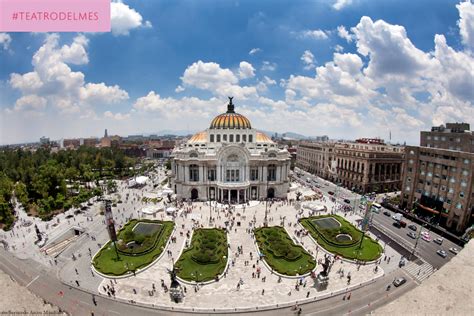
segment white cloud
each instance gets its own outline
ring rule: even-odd
[[[351,5],[353,1],[354,0],[336,0],[332,7],[336,10],[340,10],[347,6]]]
[[[130,118],[130,113],[125,114],[119,113],[115,113],[115,114],[110,111],[106,111],[105,113],[104,111],[104,117],[107,118],[116,120],[120,121],[125,120]]]
[[[238,83],[238,79],[231,70],[221,68],[219,64],[212,62],[204,62],[200,60],[194,63],[186,69],[181,79],[185,85],[193,86],[205,90],[214,90],[221,86],[226,85],[232,85]]]
[[[253,48],[249,51],[249,55],[254,55],[262,51],[260,48]]]
[[[246,79],[251,78],[255,76],[255,68],[249,63],[245,61],[241,61],[239,67],[239,75],[240,79]]]
[[[8,49],[10,44],[12,40],[10,35],[6,33],[0,33],[0,45],[2,45],[4,50],[6,50]]]
[[[275,71],[277,67],[277,64],[272,62],[267,61],[263,61],[261,69],[263,71]]]
[[[327,39],[328,37],[327,33],[324,31],[320,29],[315,29],[317,30],[307,30],[302,32],[302,37],[316,39],[320,40],[321,39]]]
[[[131,8],[126,4],[121,1],[111,2],[111,28],[112,34],[116,36],[121,35],[129,35],[130,30],[135,29],[140,27],[144,27],[148,28],[152,26],[150,21],[143,22],[143,19],[140,13],[138,13],[135,9]]]
[[[370,63],[366,70],[369,75],[374,76],[401,75],[401,76],[421,74],[422,70],[429,66],[431,62],[428,54],[416,48],[407,36],[404,26],[393,25],[381,20],[373,22],[371,18],[364,16],[356,27],[352,28],[352,32],[356,35],[357,51],[364,56],[370,56]]]
[[[73,42],[70,46],[66,45],[62,46],[60,51],[61,59],[64,63],[68,63],[77,65],[86,64],[89,62],[88,56],[86,50],[88,43],[88,39],[83,35],[79,35],[74,38]]]
[[[459,11],[460,17],[458,21],[458,25],[460,29],[460,33],[462,41],[467,48],[474,50],[474,4],[470,1],[472,0],[468,0],[457,5],[456,6]]]
[[[353,37],[346,29],[343,25],[341,25],[337,27],[338,36],[344,39],[348,42],[352,42],[353,38]]]
[[[32,110],[36,111],[43,110],[46,106],[47,101],[45,98],[37,96],[38,95],[28,95],[26,96],[20,97],[20,98],[16,100],[14,108],[15,111],[19,111]]]
[[[264,76],[264,80],[265,84],[270,85],[276,85],[276,81],[267,76]]]
[[[83,35],[79,35],[74,38],[72,44],[59,47],[59,34],[50,34],[46,38],[44,43],[33,56],[33,71],[23,74],[11,73],[9,82],[12,88],[20,90],[22,96],[14,107],[18,110],[25,107],[23,100],[43,100],[39,103],[32,103],[40,106],[36,106],[36,110],[44,109],[48,105],[54,106],[64,113],[78,113],[80,109],[97,104],[106,104],[115,103],[128,99],[128,94],[118,86],[107,86],[103,83],[86,83],[84,73],[72,71],[68,64],[88,64],[88,58],[86,50],[88,41]]]
[[[180,85],[179,85],[175,88],[175,92],[178,93],[182,92],[186,89]]]
[[[336,45],[334,48],[335,51],[339,53],[343,52],[344,50],[344,48],[340,45]]]
[[[315,67],[314,61],[315,62],[314,56],[310,50],[305,50],[303,54],[300,59],[305,65],[304,69],[309,70]]]

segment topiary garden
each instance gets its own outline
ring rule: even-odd
[[[227,264],[228,252],[228,245],[225,231],[221,229],[198,229],[194,231],[190,247],[184,250],[175,265],[178,270],[177,276],[188,281],[202,282],[212,280],[217,276],[223,273]]]
[[[316,263],[312,256],[307,253],[304,248],[298,245],[295,245],[283,227],[276,226],[274,227],[265,227],[259,228],[254,231],[256,239],[260,252],[264,255],[264,259],[272,269],[281,274],[292,276],[305,274],[315,269]]]

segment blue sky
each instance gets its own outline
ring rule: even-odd
[[[233,95],[238,111],[246,115],[257,128],[280,132],[292,131],[308,135],[328,135],[332,138],[378,137],[387,138],[390,130],[394,141],[417,144],[420,130],[449,121],[466,121],[474,125],[473,94],[474,5],[470,2],[448,1],[364,1],[360,0],[292,1],[130,1],[112,2],[112,32],[91,34],[0,33],[0,144],[37,140],[42,134],[51,138],[99,136],[106,127],[110,133],[122,135],[157,132],[161,130],[204,130],[214,116],[225,109],[226,95]]]

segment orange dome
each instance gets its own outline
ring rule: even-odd
[[[228,108],[227,112],[219,115],[214,118],[211,123],[210,129],[251,129],[251,125],[249,120],[244,116],[234,112],[234,106],[232,103],[232,99],[233,98],[229,97],[229,101]]]

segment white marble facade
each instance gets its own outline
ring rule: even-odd
[[[286,149],[281,149],[266,135],[252,128],[249,120],[243,116],[234,112],[234,106],[230,97],[228,111],[214,118],[209,128],[202,132],[196,134],[185,143],[174,149],[172,154],[171,185],[178,199],[205,201],[209,199],[231,204],[244,203],[250,200],[261,200],[267,198],[286,198],[289,186],[290,155]]]

